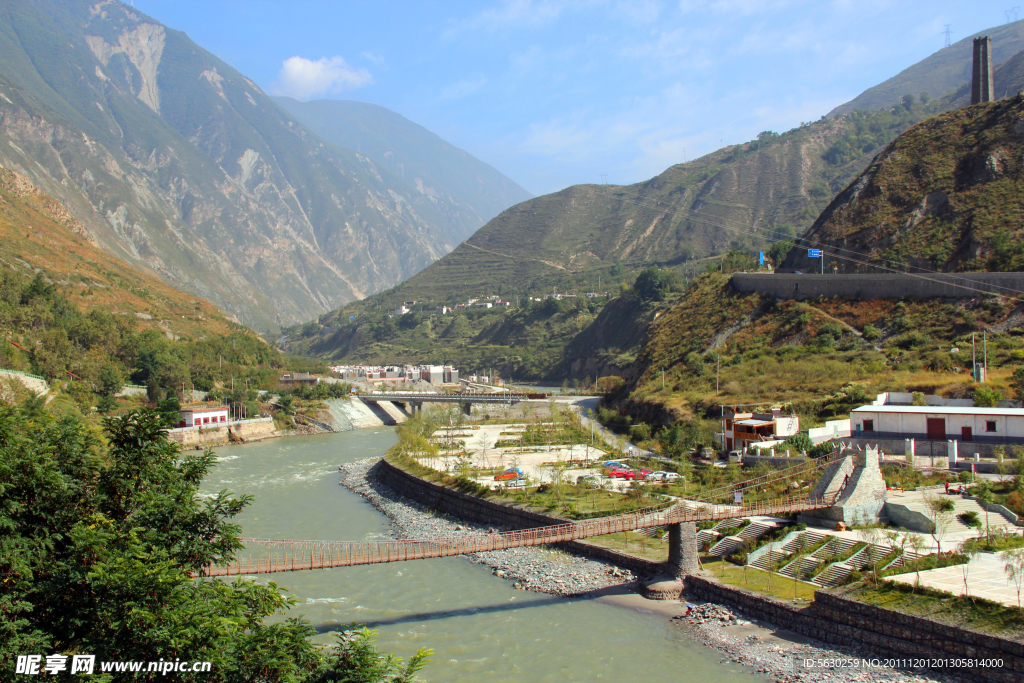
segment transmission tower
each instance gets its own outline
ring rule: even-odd
[[[943,34],[945,38],[945,42],[944,46],[948,48],[951,44],[951,40],[950,36],[951,36],[950,25],[946,23]]]

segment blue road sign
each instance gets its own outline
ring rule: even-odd
[[[809,258],[820,258],[821,256],[821,250],[819,249],[809,249],[808,252]]]
[[[765,257],[763,252],[759,252],[759,261],[761,266],[763,266],[765,262]]]

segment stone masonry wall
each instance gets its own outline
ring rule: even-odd
[[[262,440],[281,436],[274,424],[272,418],[260,418],[241,422],[229,423],[224,426],[213,426],[194,429],[177,429],[169,431],[169,439],[178,443],[186,448],[222,445],[234,442],[239,438],[246,442]]]
[[[1024,289],[1024,273],[989,273],[929,274],[927,278],[899,273],[873,274],[845,274],[831,275],[768,273],[735,273],[730,280],[731,288],[743,292],[760,292],[781,299],[799,299],[842,296],[863,299],[888,298],[973,298],[979,296],[979,291],[997,293]]]
[[[1024,643],[944,624],[925,618],[876,607],[822,591],[816,592],[814,602],[803,609],[740,589],[720,584],[698,576],[689,576],[686,580],[687,586],[701,599],[730,605],[750,616],[831,644],[860,646],[872,653],[872,657],[924,658],[933,659],[965,658],[1002,659],[1004,667],[946,670],[968,680],[1002,683],[1019,682],[1024,674]]]
[[[525,529],[564,524],[570,520],[535,512],[514,506],[487,500],[419,478],[382,459],[375,467],[375,472],[382,482],[397,492],[413,500],[461,519],[519,529]],[[571,541],[557,545],[565,550],[609,562],[628,569],[638,574],[655,574],[663,571],[663,564],[648,560],[583,541]]]

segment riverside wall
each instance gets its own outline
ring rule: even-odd
[[[490,524],[517,529],[526,529],[564,524],[570,520],[488,500],[422,479],[392,464],[385,459],[375,465],[376,474],[382,482],[403,496],[456,517],[484,524]],[[648,560],[583,541],[570,541],[556,545],[564,550],[611,563],[628,569],[637,574],[657,574],[664,570],[663,563]]]
[[[280,437],[281,433],[277,430],[272,418],[256,418],[256,419],[234,422],[216,426],[193,428],[180,428],[169,430],[169,439],[180,444],[185,448],[203,447],[259,441],[269,438]]]
[[[743,292],[757,292],[773,296],[778,299],[799,299],[841,296],[862,299],[891,298],[974,298],[986,293],[1011,293],[1024,289],[1024,273],[983,273],[923,274],[917,275],[897,273],[862,274],[843,274],[735,273],[729,281],[733,289]]]
[[[964,679],[998,683],[1019,682],[1024,674],[1024,643],[870,605],[823,591],[817,591],[813,602],[808,607],[798,607],[697,576],[686,577],[686,586],[701,599],[731,606],[751,616],[830,644],[862,647],[872,652],[872,658],[913,658],[947,660],[951,658],[972,659],[1003,659],[1003,667],[997,668],[944,669]]]

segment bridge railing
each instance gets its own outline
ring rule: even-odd
[[[375,541],[300,541],[276,539],[242,539],[248,549],[263,549],[267,552],[209,567],[204,574],[210,576],[268,573],[308,569],[360,565],[467,554],[519,547],[550,544],[643,528],[740,516],[768,515],[827,507],[833,504],[838,493],[821,498],[790,496],[733,506],[701,504],[694,506],[674,505],[669,508],[648,508],[620,515],[536,528],[486,534],[467,534],[442,538]],[[270,554],[271,548],[279,551]]]

